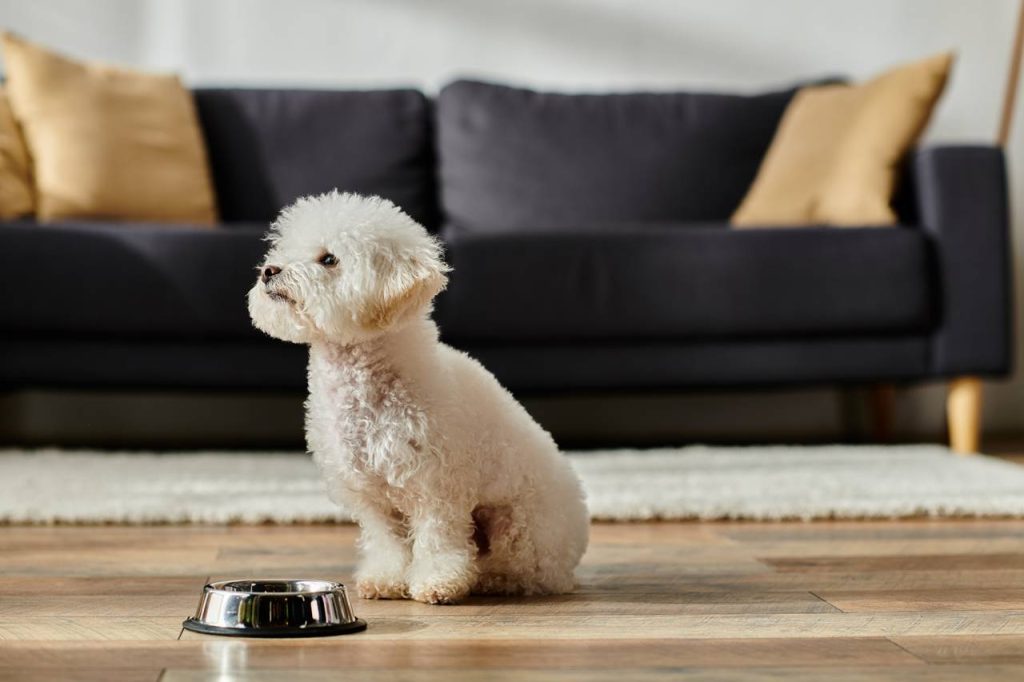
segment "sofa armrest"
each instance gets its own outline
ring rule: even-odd
[[[933,236],[936,252],[940,324],[933,338],[931,363],[933,372],[939,376],[974,375],[1003,376],[1010,371],[1012,363],[1011,267],[1010,262],[1008,200],[1005,162],[1002,150],[991,146],[938,146],[916,150],[911,159],[911,174],[918,218],[922,228]]]

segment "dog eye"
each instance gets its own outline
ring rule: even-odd
[[[325,253],[319,258],[317,262],[322,265],[326,267],[333,267],[338,263],[337,258],[333,254],[329,253]]]

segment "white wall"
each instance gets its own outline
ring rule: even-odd
[[[550,88],[589,90],[677,87],[752,91],[826,73],[864,77],[893,64],[954,47],[958,54],[957,69],[927,137],[933,140],[988,141],[994,138],[1018,4],[1011,0],[597,0],[249,0],[0,0],[0,25],[78,56],[181,72],[193,84],[309,85],[352,88],[407,84],[433,91],[455,75],[473,75]],[[993,431],[1024,430],[1024,380],[991,386],[985,421]],[[900,392],[901,424],[914,433],[939,433],[942,417],[941,394],[936,388]],[[1024,162],[1024,110],[1021,106],[1009,152],[1012,169]],[[1022,207],[1015,206],[1017,264],[1021,262]],[[1013,195],[1020,196],[1024,174],[1012,175]],[[777,401],[765,399],[766,415],[777,409]]]

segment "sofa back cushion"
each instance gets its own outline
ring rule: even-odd
[[[550,94],[471,81],[458,81],[442,89],[437,104],[438,145],[444,219],[457,230],[475,232],[500,231],[590,223],[721,221],[727,219],[749,187],[794,89],[754,96],[675,92],[596,95]]]
[[[436,222],[434,167],[429,100],[416,90],[326,91],[270,89],[198,89],[195,97],[208,148],[222,219],[228,222],[265,222],[273,219],[280,209],[298,197],[336,189],[383,196],[393,201],[417,220],[433,228]]]

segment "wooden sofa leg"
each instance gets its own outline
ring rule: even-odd
[[[950,446],[953,451],[959,454],[973,454],[979,452],[980,442],[980,428],[982,405],[982,384],[980,379],[973,377],[959,377],[950,381],[947,398],[947,415]]]
[[[895,386],[891,384],[881,384],[871,386],[869,400],[871,436],[873,442],[887,444],[892,442],[893,436],[895,401]]]

